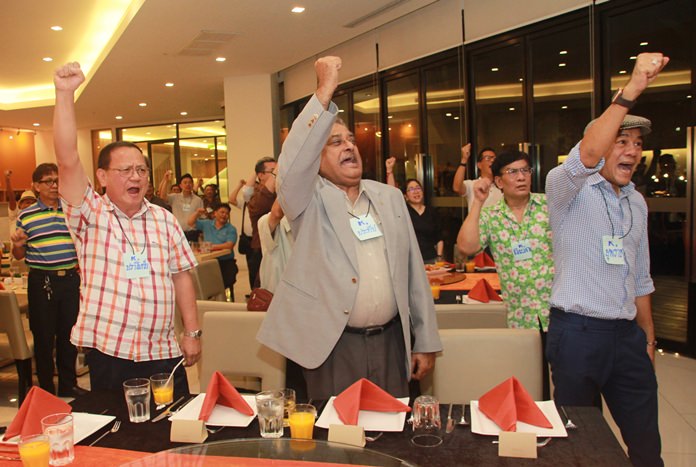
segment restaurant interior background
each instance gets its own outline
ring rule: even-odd
[[[543,192],[546,173],[560,162],[581,136],[586,123],[606,108],[614,91],[628,79],[636,55],[643,51],[662,51],[672,59],[666,69],[641,98],[633,112],[653,120],[653,131],[646,141],[644,159],[634,180],[648,200],[652,271],[656,287],[653,302],[657,336],[663,348],[696,356],[696,253],[694,249],[693,221],[696,207],[693,192],[696,110],[692,73],[696,66],[696,6],[692,0],[615,0],[593,4],[586,1],[529,2],[524,12],[513,12],[520,6],[507,0],[484,2],[456,0],[425,0],[401,15],[379,24],[341,42],[324,43],[293,65],[264,75],[246,77],[226,77],[217,84],[224,99],[218,110],[168,121],[119,121],[83,129],[80,145],[91,149],[92,165],[100,147],[115,139],[134,141],[151,157],[155,187],[166,169],[219,185],[223,201],[237,180],[249,176],[254,160],[272,151],[277,155],[291,123],[311,94],[314,81],[312,65],[316,57],[330,52],[344,58],[343,81],[334,99],[344,120],[353,128],[364,160],[366,178],[384,180],[384,159],[397,156],[397,182],[417,176],[426,186],[427,202],[436,207],[443,223],[447,255],[451,255],[466,203],[452,191],[452,179],[460,159],[460,146],[471,141],[473,155],[486,145],[498,149],[511,144],[530,153],[534,167],[533,190]],[[50,158],[50,132],[7,121],[11,111],[0,110],[0,170],[9,167],[9,159],[31,162],[13,166],[19,179],[27,179],[35,164]],[[248,111],[249,100],[269,104],[261,132],[249,130],[259,119]],[[476,177],[475,164],[468,164],[469,177]],[[239,226],[241,214],[233,212],[232,222]],[[409,1],[378,2],[386,7]],[[160,0],[146,0],[143,9]]]

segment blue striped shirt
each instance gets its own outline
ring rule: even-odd
[[[52,209],[39,200],[35,203],[20,212],[17,219],[17,228],[24,230],[28,237],[25,247],[26,264],[33,268],[47,270],[70,269],[77,266],[77,256],[74,244],[68,229],[60,203],[57,210]]]
[[[634,319],[636,315],[635,298],[653,293],[654,288],[650,273],[647,227],[647,206],[641,194],[636,191],[633,183],[621,188],[618,197],[610,183],[598,173],[604,165],[604,159],[595,168],[586,168],[580,160],[580,142],[571,151],[564,164],[551,170],[546,179],[546,190],[553,241],[555,272],[550,305],[565,311],[602,319]],[[602,237],[612,235],[612,223],[615,237],[627,236],[623,239],[625,265],[616,265],[605,262],[602,250]]]

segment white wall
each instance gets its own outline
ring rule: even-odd
[[[36,165],[43,163],[55,163],[56,161],[53,145],[53,136],[52,132],[46,131],[38,131],[35,137],[35,143]],[[91,180],[93,171],[93,166],[91,138],[91,130],[78,130],[78,151],[84,168]]]

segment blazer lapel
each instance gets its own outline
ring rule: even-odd
[[[324,185],[319,192],[323,202],[323,206],[334,231],[341,244],[346,255],[350,261],[357,274],[358,268],[357,258],[353,241],[354,235],[346,218],[347,209],[343,192],[329,185]]]
[[[391,275],[393,280],[396,269],[395,261],[397,257],[396,252],[396,246],[393,241],[387,241],[396,237],[393,234],[393,229],[397,227],[391,222],[391,218],[394,214],[386,204],[384,198],[379,191],[373,189],[369,184],[365,184],[365,190],[369,197],[375,211],[380,220],[380,228],[384,237],[384,241],[387,252],[387,258]]]

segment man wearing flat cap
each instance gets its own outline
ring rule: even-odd
[[[650,272],[647,227],[647,204],[630,179],[642,156],[643,137],[650,132],[650,120],[627,114],[640,95],[657,76],[670,59],[659,53],[645,53],[638,56],[631,78],[624,88],[619,90],[604,113],[586,127],[583,139],[572,149],[565,163],[549,172],[546,187],[553,241],[555,273],[551,299],[551,316],[545,352],[551,367],[556,405],[601,406],[602,395],[621,431],[631,462],[637,466],[663,466],[658,420],[657,383],[654,370],[655,337],[652,316],[650,295],[654,290]]]

